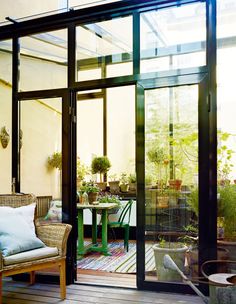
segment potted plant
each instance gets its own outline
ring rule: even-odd
[[[109,194],[106,193],[105,195],[103,194],[99,195],[98,200],[100,204],[112,203],[116,204],[116,207],[108,210],[108,214],[114,214],[118,212],[121,207],[121,202],[119,196],[115,195]],[[101,210],[98,210],[98,213],[101,213]]]
[[[162,188],[166,186],[167,178],[167,166],[169,162],[168,158],[165,152],[164,153],[164,148],[160,147],[152,147],[147,153],[148,160],[152,163],[153,163],[156,168],[158,176],[157,181],[157,188],[161,189]],[[163,178],[163,173],[164,175],[164,181]]]
[[[125,193],[129,191],[129,182],[128,177],[126,173],[122,173],[121,175],[120,182],[120,191]]]
[[[129,190],[132,192],[136,192],[137,187],[136,184],[137,186],[136,181],[136,175],[135,173],[131,174],[133,173],[129,174],[128,178],[129,184]]]
[[[182,279],[179,274],[175,271],[174,270],[166,269],[163,264],[164,255],[168,254],[173,260],[178,267],[183,271],[184,271],[184,269],[185,255],[188,248],[186,245],[180,242],[168,242],[163,239],[161,239],[159,243],[154,245],[153,247],[155,260],[156,270],[157,277],[159,281],[182,281]]]
[[[99,188],[102,190],[106,190],[106,186],[107,184],[108,183],[104,182],[104,174],[106,174],[109,170],[111,166],[110,160],[109,160],[107,156],[101,156],[99,157],[94,157],[92,161],[91,167],[92,171],[92,174],[96,174],[99,173],[100,175],[100,183],[98,183]]]
[[[117,175],[115,174],[111,175],[110,176],[109,184],[110,190],[110,192],[113,193],[119,193],[120,188],[119,186],[120,182],[117,178]]]
[[[94,182],[90,181],[91,182],[84,182],[81,187],[80,189],[81,193],[82,193],[86,192],[88,195],[88,200],[90,204],[94,204],[94,202],[97,202],[98,194],[100,190],[99,188]]]

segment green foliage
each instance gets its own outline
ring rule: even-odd
[[[218,216],[220,217],[224,217],[224,232],[226,237],[232,237],[233,233],[235,229],[236,221],[236,185],[226,185],[224,186],[219,186],[218,189],[219,196],[218,207]]]
[[[88,182],[83,182],[82,186],[80,188],[81,193],[85,193],[83,192],[90,193],[98,193],[100,190],[98,186],[92,181]]]
[[[229,179],[229,176],[233,168],[232,159],[233,153],[235,153],[236,152],[231,149],[229,149],[225,143],[229,140],[232,135],[226,132],[218,131],[217,136],[218,134],[218,140],[217,155],[218,157],[217,162],[218,176],[218,180],[225,180]]]
[[[121,207],[121,204],[119,196],[115,195],[106,194],[104,195],[99,196],[98,200],[100,204],[101,203],[113,203],[117,205],[117,207]]]
[[[82,180],[84,179],[85,175],[89,173],[89,171],[87,167],[83,164],[82,163],[79,157],[77,157],[77,179]]]
[[[164,149],[162,148],[153,147],[147,152],[147,156],[149,160],[149,161],[153,163],[157,166],[164,162],[164,161],[167,157],[168,156],[164,153]]]
[[[110,169],[111,165],[111,164],[107,156],[102,156],[100,157],[95,157],[93,158],[91,166],[92,172],[94,174],[98,173],[103,174],[107,172]]]
[[[120,183],[125,185],[129,183],[129,179],[127,173],[123,173],[125,172],[121,173],[120,182]]]
[[[195,189],[192,189],[190,194],[189,194],[187,198],[187,202],[191,208],[195,213],[198,218],[199,207],[198,209],[199,202],[198,193],[199,192],[198,188],[193,188]]]
[[[129,183],[136,183],[136,174],[129,174],[128,179]]]
[[[62,156],[61,152],[54,152],[51,157],[50,155],[49,158],[48,156],[47,163],[49,168],[59,168],[57,169],[62,170]]]
[[[218,186],[218,197],[219,195],[218,202],[218,217],[223,217],[224,219],[224,232],[226,237],[232,237],[235,229],[236,227],[236,185],[232,185],[228,184],[223,186]],[[198,203],[198,188],[194,189],[193,189],[187,200],[188,203],[194,211],[197,217],[199,212]]]

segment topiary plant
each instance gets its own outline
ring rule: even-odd
[[[111,166],[111,164],[107,156],[102,156],[100,157],[94,157],[94,159],[92,161],[91,167],[93,175],[94,174],[99,173],[100,175],[100,181],[101,183],[103,179],[102,178],[103,174],[107,173],[109,170]]]

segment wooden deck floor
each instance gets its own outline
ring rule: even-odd
[[[196,296],[162,293],[139,291],[135,289],[111,288],[105,287],[78,285],[74,284],[74,285],[67,286],[67,297],[65,301],[61,301],[59,296],[60,292],[58,285],[41,284],[37,283],[31,287],[27,283],[15,282],[8,279],[3,281],[3,304],[46,304],[54,303],[73,304],[77,303],[86,304],[111,304],[176,304],[201,304],[202,302],[200,298]]]

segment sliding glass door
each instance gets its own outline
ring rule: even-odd
[[[138,286],[147,283],[155,284],[162,283],[169,283],[178,284],[182,283],[182,279],[178,273],[169,269],[164,261],[164,255],[168,254],[177,266],[188,276],[198,276],[199,264],[199,242],[203,241],[199,236],[199,226],[201,214],[199,213],[200,201],[209,194],[203,188],[208,182],[207,177],[204,172],[208,162],[207,157],[200,157],[203,150],[207,151],[208,147],[207,143],[208,139],[201,130],[208,130],[208,110],[207,91],[204,81],[196,82],[183,82],[178,85],[170,86],[166,86],[159,87],[143,84],[137,88],[137,167],[139,188],[138,199],[138,245],[140,249],[138,256],[139,269],[138,276]]]

